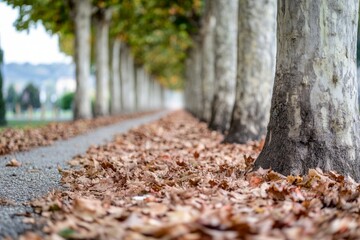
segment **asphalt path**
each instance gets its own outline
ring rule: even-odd
[[[70,160],[75,156],[80,154],[84,154],[91,145],[100,145],[112,140],[114,135],[125,132],[134,127],[159,119],[168,113],[166,110],[158,113],[139,118],[123,121],[119,123],[104,127],[98,128],[85,134],[74,137],[67,140],[56,141],[53,145],[44,147],[35,148],[29,151],[9,154],[0,157],[0,239],[9,236],[15,239],[22,233],[28,230],[34,230],[34,225],[23,223],[24,216],[29,213],[33,213],[32,208],[28,206],[29,201],[38,198],[55,189],[61,188],[60,181],[60,175],[58,170],[58,166],[65,169],[67,168],[66,162]],[[20,167],[6,167],[5,164],[14,158],[22,164]]]

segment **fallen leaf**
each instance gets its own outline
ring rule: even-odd
[[[11,159],[6,165],[8,167],[19,167],[23,164],[22,163],[18,161],[14,158],[15,159]]]
[[[42,240],[43,238],[37,234],[35,233],[30,232],[26,232],[25,234],[19,237],[19,240]]]
[[[198,121],[183,111],[178,111],[159,120],[133,129],[126,133],[116,136],[115,140],[104,145],[90,147],[86,153],[80,156],[76,156],[72,162],[73,168],[60,171],[65,188],[48,195],[32,204],[34,211],[45,218],[45,237],[54,240],[66,238],[75,239],[249,239],[360,239],[360,197],[359,184],[334,172],[324,172],[318,169],[310,170],[308,174],[303,176],[284,176],[269,169],[260,168],[253,172],[249,172],[263,142],[250,142],[246,144],[221,144],[223,136],[217,132],[208,130],[206,124]],[[31,218],[32,214],[24,215]]]
[[[250,177],[249,183],[250,187],[257,187],[263,183],[264,181],[265,180],[261,177],[254,175]]]

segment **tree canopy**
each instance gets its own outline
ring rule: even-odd
[[[130,47],[135,57],[136,64],[145,66],[146,70],[157,78],[164,86],[175,89],[182,88],[182,83],[184,68],[184,62],[187,50],[191,47],[192,41],[192,35],[197,32],[202,6],[202,0],[161,0],[93,0],[92,3],[95,13],[104,9],[111,8],[113,12],[113,16],[111,24],[111,34],[112,38],[119,38]],[[14,24],[18,30],[29,30],[30,26],[35,25],[41,22],[49,33],[58,35],[60,40],[60,47],[62,51],[69,55],[73,55],[73,42],[74,32],[72,20],[72,0],[65,1],[61,0],[49,1],[51,0],[5,0],[8,4],[19,9],[19,16]]]

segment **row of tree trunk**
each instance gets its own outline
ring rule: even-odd
[[[228,0],[207,0],[205,4],[205,11],[203,16],[201,30],[198,35],[194,36],[193,46],[190,50],[188,60],[187,58],[185,93],[187,100],[185,104],[188,110],[200,119],[207,122],[210,128],[227,134],[225,141],[230,142],[246,142],[250,140],[261,138],[265,131],[269,117],[270,101],[275,68],[276,34],[276,0],[261,0],[257,1],[245,0],[240,1]]]
[[[109,31],[111,19],[111,8],[97,9],[95,14],[90,0],[77,0],[73,2],[74,6],[73,13],[75,33],[75,50],[76,80],[77,86],[75,95],[74,110],[74,119],[88,118],[92,117],[91,103],[89,93],[89,89],[91,58],[91,23],[93,23],[94,29],[94,37],[96,85],[96,93],[94,111],[95,117],[128,112],[161,108],[163,105],[164,88],[141,66],[136,66],[130,48],[117,38],[109,40]]]
[[[258,140],[267,132],[264,148],[255,163],[256,168],[270,168],[284,174],[306,174],[309,168],[320,168],[327,171],[334,170],[340,173],[360,180],[360,152],[358,90],[356,74],[356,50],[359,2],[355,0],[342,1],[332,0],[325,1],[303,0],[298,1],[278,0],[207,0],[200,34],[194,37],[194,44],[188,55],[185,93],[187,109],[200,119],[208,122],[210,128],[225,132],[225,141],[242,143],[252,140]]]

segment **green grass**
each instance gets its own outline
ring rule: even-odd
[[[40,120],[8,120],[6,126],[2,126],[0,127],[0,131],[6,128],[18,128],[23,129],[30,128],[34,128],[43,126],[51,122],[52,121]]]
[[[45,111],[44,115],[42,117],[41,111],[37,110],[35,110],[32,114],[32,120],[30,121],[42,121],[46,120],[48,121],[52,120],[56,120],[55,121],[60,119],[64,120],[68,120],[72,119],[72,111],[70,110],[65,110],[67,111],[61,110],[58,114],[58,116],[55,116],[53,111]],[[17,116],[13,113],[15,112],[9,111],[6,112],[6,117],[7,119],[16,120],[17,118],[20,119],[25,119],[29,118],[29,114],[27,112],[23,112],[18,116]]]
[[[71,110],[63,111],[59,112],[57,116],[55,116],[53,111],[45,111],[45,113],[42,117],[41,111],[38,110],[34,111],[30,120],[28,113],[26,112],[21,113],[19,116],[15,116],[13,111],[7,111],[6,115],[7,121],[7,125],[5,126],[0,126],[0,131],[2,131],[7,128],[13,128],[22,129],[35,128],[43,126],[51,122],[67,121],[72,119],[72,112]]]

